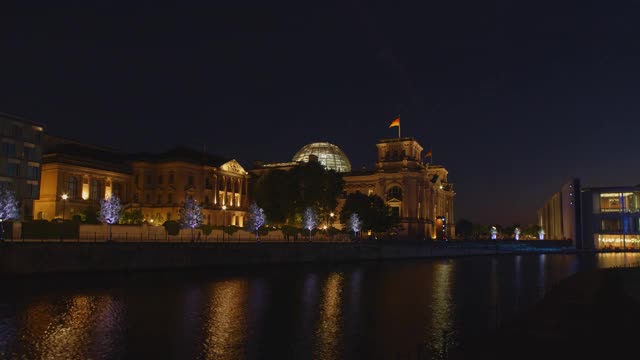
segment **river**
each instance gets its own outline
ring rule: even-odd
[[[167,272],[144,272],[125,274],[99,274],[0,280],[0,358],[55,359],[140,359],[332,359],[355,358],[377,359],[422,358],[446,358],[450,349],[489,332],[531,306],[559,281],[580,270],[639,264],[640,253],[581,255],[568,254],[480,256],[450,259],[275,266],[261,268]]]

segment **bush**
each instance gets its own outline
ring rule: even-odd
[[[180,225],[177,221],[171,220],[167,220],[169,221],[164,222],[163,226],[169,235],[170,235],[174,236],[179,234],[180,230]]]
[[[214,227],[211,225],[202,225],[201,224],[200,229],[203,235],[208,236],[210,235],[213,230]]]
[[[22,233],[24,238],[29,239],[54,239],[59,238],[61,235],[65,238],[70,239],[74,238],[77,239],[79,235],[79,224],[71,221],[65,220],[64,223],[60,222],[49,222],[45,220],[33,220],[35,221],[23,222],[22,225]]]

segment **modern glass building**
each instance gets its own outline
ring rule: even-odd
[[[562,187],[561,191],[553,195],[538,212],[540,226],[544,229],[546,238],[552,240],[569,239],[573,240],[575,247],[581,249],[620,249],[640,249],[640,186],[612,187],[601,187],[581,188],[579,180],[575,179]]]
[[[338,172],[351,172],[351,165],[349,159],[341,149],[337,146],[327,142],[316,142],[303,146],[293,157],[292,161],[297,162],[301,161],[308,162],[310,155],[315,155],[318,159],[318,161],[328,169],[337,171]]]

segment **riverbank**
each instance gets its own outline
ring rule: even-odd
[[[523,245],[498,245],[420,242],[306,243],[115,243],[20,242],[12,243],[0,243],[0,275],[50,273],[67,273],[97,271],[124,271],[180,269],[299,263],[330,262],[433,258],[504,254],[557,253],[574,253],[576,249],[568,248],[534,248]]]
[[[561,282],[546,294],[544,298],[528,312],[475,343],[467,345],[451,354],[451,359],[484,358],[502,359],[579,358],[610,358],[620,355],[636,352],[637,331],[640,320],[640,267],[603,269],[579,273]]]

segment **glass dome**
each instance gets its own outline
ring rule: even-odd
[[[351,165],[349,159],[340,148],[327,142],[318,142],[306,145],[299,150],[294,156],[292,160],[297,162],[300,161],[309,162],[309,155],[314,155],[318,157],[318,161],[328,169],[337,171],[338,172],[351,172]]]

